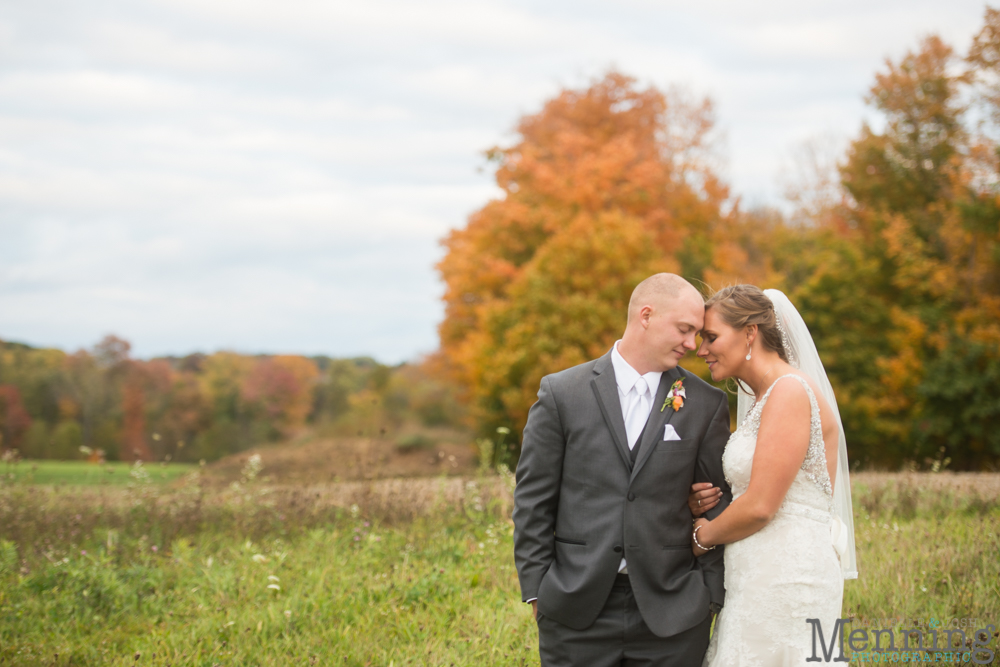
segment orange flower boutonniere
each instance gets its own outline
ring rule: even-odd
[[[687,377],[682,377],[673,383],[660,410],[661,414],[667,407],[673,408],[675,412],[679,410],[683,407],[686,397],[686,393],[683,384]]]

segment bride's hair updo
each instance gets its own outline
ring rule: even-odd
[[[757,325],[761,343],[765,349],[776,352],[783,361],[789,362],[782,341],[782,337],[778,327],[777,318],[772,301],[761,289],[753,285],[743,284],[724,288],[713,294],[705,303],[706,311],[713,307],[725,323],[737,330],[741,330],[750,325]]]

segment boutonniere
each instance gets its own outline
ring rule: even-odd
[[[686,397],[686,393],[683,384],[687,377],[682,377],[673,383],[660,410],[661,414],[665,408],[670,407],[676,412],[682,408]]]

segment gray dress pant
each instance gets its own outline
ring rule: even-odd
[[[712,619],[711,613],[693,627],[676,635],[664,638],[654,635],[641,617],[627,575],[619,574],[603,609],[593,625],[583,630],[574,630],[540,614],[537,616],[541,667],[700,667],[708,646]]]

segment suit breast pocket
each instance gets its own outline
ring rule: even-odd
[[[681,439],[679,440],[662,440],[657,446],[656,453],[668,453],[686,451],[697,450],[699,442],[695,439]]]

